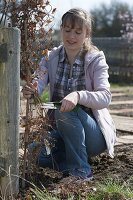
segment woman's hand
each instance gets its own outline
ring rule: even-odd
[[[78,92],[74,91],[76,92],[73,92],[67,95],[61,102],[62,102],[60,110],[62,112],[68,112],[74,109],[74,108],[77,104],[79,100],[79,96]]]
[[[30,83],[24,86],[22,90],[23,96],[27,99],[33,98],[32,97],[32,95],[37,94],[37,82],[33,83]]]

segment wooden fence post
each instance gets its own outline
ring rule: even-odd
[[[18,160],[19,154],[18,149],[19,151],[19,102],[20,88],[19,84],[20,80],[20,30],[16,28],[6,28],[2,27],[4,28],[0,28],[0,192],[3,198],[8,200],[8,196],[16,195],[19,190],[19,164]]]

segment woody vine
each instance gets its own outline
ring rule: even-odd
[[[52,31],[54,15],[56,9],[52,7],[48,0],[23,0],[19,1],[15,0],[3,0],[0,9],[1,13],[0,18],[0,26],[16,27],[21,30],[21,50],[20,73],[21,79],[28,83],[32,81],[34,71],[38,69],[39,65],[40,57],[43,55],[47,56],[47,50],[52,47]],[[28,159],[27,152],[27,148],[30,141],[36,140],[41,141],[42,139],[42,135],[47,131],[45,126],[46,122],[46,118],[42,116],[42,112],[40,112],[40,108],[36,110],[38,110],[39,114],[37,118],[33,118],[32,106],[31,105],[30,100],[27,100],[26,105],[25,128],[25,132],[23,136],[23,140],[22,144],[24,152],[22,160],[23,160],[23,167],[22,171],[23,181],[26,177],[25,174],[29,175],[32,167],[31,163]],[[34,98],[39,102],[37,103],[41,103],[37,96]],[[32,134],[34,132],[38,132],[38,135]],[[23,182],[23,187],[25,184]]]

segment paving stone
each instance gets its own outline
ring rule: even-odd
[[[133,144],[133,135],[123,135],[125,136],[121,136],[117,137],[117,141],[116,145],[125,144]]]

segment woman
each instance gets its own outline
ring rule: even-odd
[[[85,10],[74,8],[65,13],[62,17],[61,28],[61,32],[63,44],[49,52],[48,59],[42,58],[40,65],[40,71],[45,73],[42,79],[42,72],[40,78],[33,84],[31,84],[23,89],[23,93],[26,98],[31,97],[32,93],[36,92],[40,95],[44,90],[47,84],[50,83],[50,101],[60,101],[61,105],[60,109],[55,110],[56,129],[50,133],[52,137],[56,138],[56,143],[51,152],[51,156],[45,156],[42,151],[38,159],[39,164],[43,167],[53,167],[53,161],[60,171],[67,172],[71,175],[85,180],[90,180],[92,177],[91,167],[88,161],[91,156],[95,156],[107,150],[110,156],[114,157],[114,148],[116,133],[114,124],[110,115],[107,109],[111,100],[110,86],[108,80],[108,66],[105,59],[104,53],[91,44],[91,40],[92,24],[90,15]]]

